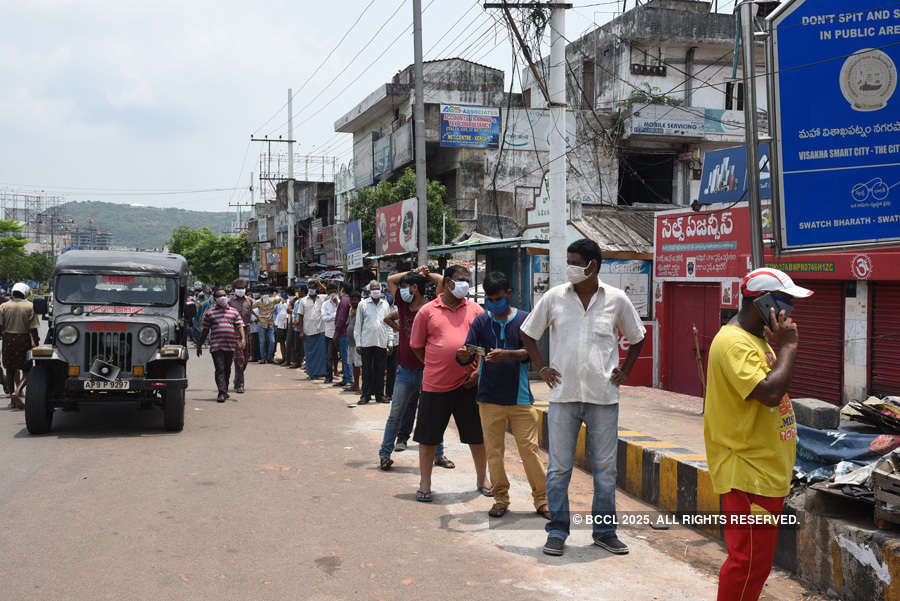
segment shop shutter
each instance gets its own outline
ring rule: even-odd
[[[796,282],[816,292],[812,297],[796,300],[792,315],[799,327],[800,343],[791,387],[789,393],[792,398],[814,398],[840,405],[842,397],[843,355],[844,338],[843,321],[843,284],[839,282]]]
[[[892,395],[900,395],[900,282],[879,282],[873,284],[872,311],[872,329],[870,349],[871,393],[879,396]]]

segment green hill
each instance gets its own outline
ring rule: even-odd
[[[235,214],[228,212],[212,212],[194,211],[172,208],[161,208],[93,201],[68,202],[60,207],[60,213],[71,216],[78,224],[87,225],[92,218],[93,224],[102,229],[108,230],[112,235],[114,246],[146,249],[163,247],[169,239],[174,229],[179,226],[187,226],[192,228],[207,227],[217,234],[230,231]]]

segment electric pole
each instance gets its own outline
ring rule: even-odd
[[[418,212],[418,265],[426,265],[428,260],[426,166],[424,93],[423,86],[422,16],[421,0],[413,0],[414,59],[415,99],[414,111],[415,139],[415,158],[416,188]]]
[[[565,68],[566,64],[565,47],[565,10],[572,5],[552,4],[550,22],[551,34],[550,78],[549,85],[551,122],[550,151],[550,170],[549,193],[550,198],[549,233],[549,256],[550,260],[549,285],[555,286],[566,282],[566,240],[567,218],[566,175],[566,142],[565,138],[567,105]]]
[[[294,285],[295,275],[295,234],[294,211],[294,188],[293,141],[292,89],[288,88],[288,180],[287,203],[288,230],[287,251],[287,283],[290,288]]]
[[[228,205],[236,208],[236,222],[233,234],[238,234],[243,231],[242,224],[242,207],[248,207],[253,208],[254,204],[253,172],[251,172],[249,180],[250,182],[249,188],[250,194],[250,203],[237,202],[235,203],[230,203]]]
[[[745,141],[747,174],[748,178],[747,185],[749,205],[752,268],[756,269],[763,266],[764,254],[762,234],[759,164],[759,142],[757,110],[754,40],[754,6],[752,0],[744,0],[740,5],[743,86],[744,92]]]

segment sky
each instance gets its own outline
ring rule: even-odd
[[[334,121],[413,61],[412,0],[263,0],[255,2],[224,0],[108,0],[0,0],[0,79],[3,83],[0,107],[0,191],[44,192],[73,200],[94,200],[212,211],[231,210],[228,202],[249,202],[249,176],[264,145],[249,142],[250,136],[287,137],[287,88],[294,88],[295,153],[336,155],[339,164],[351,158],[350,134],[334,134]],[[482,0],[422,0],[424,60],[460,56],[503,70],[509,87],[512,50],[498,11],[485,11]],[[614,17],[622,0],[573,0],[575,7],[567,12],[567,38],[572,39]]]

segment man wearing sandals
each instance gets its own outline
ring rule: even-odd
[[[477,371],[471,366],[460,365],[456,360],[456,352],[464,343],[472,322],[483,310],[475,303],[466,299],[469,290],[470,274],[466,268],[456,265],[447,268],[443,275],[443,291],[437,298],[420,308],[414,320],[410,343],[411,350],[424,365],[422,389],[418,417],[413,438],[419,445],[420,486],[415,498],[421,502],[432,502],[431,475],[437,446],[441,443],[451,415],[453,415],[462,443],[469,445],[476,471],[476,487],[484,496],[492,496],[492,490],[486,476],[486,456],[480,419],[474,393],[477,382]]]
[[[2,363],[6,371],[3,385],[4,389],[10,396],[10,408],[23,409],[22,388],[29,366],[27,359],[27,352],[39,343],[38,329],[40,320],[35,313],[31,302],[26,299],[31,295],[31,288],[22,281],[13,285],[11,299],[0,306],[0,332],[2,332]]]
[[[486,312],[476,317],[469,330],[465,345],[457,351],[457,361],[464,366],[478,360],[480,372],[477,397],[495,503],[489,511],[490,517],[502,517],[507,511],[510,503],[509,492],[510,484],[504,468],[504,447],[507,423],[515,439],[528,481],[531,486],[534,505],[537,513],[550,519],[546,496],[546,474],[539,450],[538,438],[539,416],[533,405],[534,401],[528,381],[528,352],[524,349],[519,329],[529,313],[510,306],[511,291],[508,278],[503,272],[490,272],[484,282],[485,306]]]
[[[623,291],[600,281],[598,275],[602,258],[599,246],[589,239],[579,239],[567,248],[567,283],[555,286],[545,293],[521,327],[522,338],[535,368],[550,388],[548,417],[549,463],[547,474],[547,493],[551,519],[546,528],[548,537],[543,549],[545,554],[561,556],[570,528],[568,491],[581,424],[586,428],[586,443],[594,484],[594,492],[591,513],[595,518],[593,529],[594,544],[612,553],[625,555],[629,549],[616,535],[615,525],[605,518],[615,514],[616,462],[619,386],[627,380],[643,346],[645,331],[637,312]],[[535,343],[549,327],[551,364],[546,367]],[[631,343],[624,364],[619,368],[618,339],[619,332]]]

